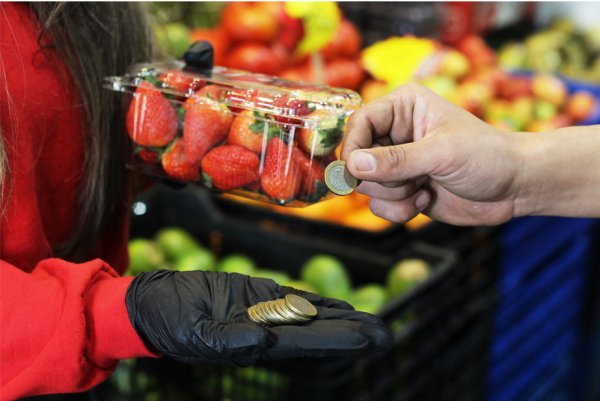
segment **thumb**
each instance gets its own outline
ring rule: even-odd
[[[377,182],[393,182],[411,179],[431,173],[440,162],[443,155],[441,147],[429,138],[424,138],[418,141],[399,145],[387,146],[356,150],[351,153],[346,162],[347,167],[351,174],[358,179]]]

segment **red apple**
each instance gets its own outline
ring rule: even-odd
[[[565,110],[570,119],[577,123],[587,119],[593,112],[596,106],[596,101],[595,97],[586,91],[578,91],[571,96],[567,101],[566,105]]]

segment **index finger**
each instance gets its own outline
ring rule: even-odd
[[[430,105],[439,104],[441,99],[429,90],[419,85],[411,83],[399,87],[389,94],[367,104],[352,115],[349,121],[346,134],[343,139],[341,154],[341,160],[347,160],[351,152],[355,150],[369,148],[377,141],[388,136],[391,144],[399,144],[411,142],[417,137],[423,137],[427,128],[427,122],[432,118],[429,112]]]
[[[352,151],[360,149],[369,148],[373,145],[374,139],[380,136],[385,136],[389,134],[393,120],[393,106],[391,101],[387,96],[376,100],[361,108],[352,115],[348,123],[347,130],[342,142],[341,159],[346,160]]]

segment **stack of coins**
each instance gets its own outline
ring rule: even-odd
[[[307,300],[299,296],[292,294],[288,294],[283,298],[271,301],[261,302],[248,308],[248,315],[253,322],[270,325],[280,325],[302,323],[312,320],[317,314],[316,308]]]
[[[354,177],[350,173],[346,167],[345,161],[337,160],[332,162],[326,167],[324,175],[326,184],[330,191],[338,195],[347,195],[353,192],[356,187],[360,182]]]

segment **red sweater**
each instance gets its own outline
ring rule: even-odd
[[[22,3],[0,3],[0,133],[8,154],[11,188],[1,188],[8,202],[0,216],[0,400],[9,400],[37,394],[75,392],[85,390],[99,383],[110,375],[118,359],[151,355],[134,331],[128,319],[124,297],[130,278],[118,277],[127,266],[127,210],[120,211],[96,248],[98,258],[79,265],[53,257],[52,246],[67,238],[75,223],[78,191],[82,175],[83,159],[82,135],[80,123],[81,111],[73,82],[61,80],[61,75],[40,51],[37,41],[38,26],[28,7]]]

